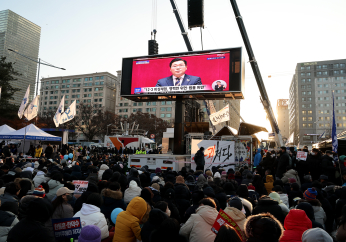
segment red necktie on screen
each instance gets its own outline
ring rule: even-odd
[[[178,76],[176,79],[175,86],[178,86],[180,83],[180,78]]]

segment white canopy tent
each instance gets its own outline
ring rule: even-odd
[[[60,141],[63,139],[60,137],[58,137],[47,133],[43,131],[37,127],[33,124],[29,125],[16,131],[5,133],[0,133],[0,139],[15,139],[24,140],[22,139],[31,140],[52,141]]]
[[[16,130],[5,124],[1,126],[0,127],[0,135],[5,134],[12,133],[12,132],[16,131]]]

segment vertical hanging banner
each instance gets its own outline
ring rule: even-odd
[[[58,123],[62,124],[67,122],[71,120],[75,117],[76,113],[76,99],[66,110],[61,116],[60,118],[60,122]]]
[[[251,163],[251,151],[252,153],[251,146],[251,141],[249,140],[237,140],[235,144],[235,150],[236,148],[235,155],[235,161],[237,164],[238,162],[240,167],[245,166],[249,166]]]
[[[191,160],[194,161],[194,156],[200,148],[200,147],[204,147],[205,169],[209,169],[213,166],[217,166],[220,168],[224,168],[226,169],[230,167],[235,165],[235,141],[228,141],[206,140],[202,140],[192,139],[191,146]]]
[[[29,121],[37,116],[38,112],[39,95],[38,94],[35,98],[30,104],[26,110],[25,109],[24,115],[28,120]]]
[[[224,107],[224,108],[217,112],[210,115],[210,119],[213,125],[217,125],[222,122],[229,121],[230,119],[229,109],[229,105],[228,105]]]
[[[54,122],[57,128],[59,126],[60,122],[61,115],[64,111],[64,103],[65,99],[64,101],[65,96],[62,97],[64,98],[62,98],[58,108],[53,119]]]
[[[21,104],[20,107],[18,111],[18,117],[21,119],[23,115],[25,108],[29,100],[30,89],[30,85],[29,85],[26,92]]]

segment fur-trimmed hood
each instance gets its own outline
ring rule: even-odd
[[[110,189],[106,188],[101,191],[101,195],[104,197],[108,197],[112,198],[116,200],[121,200],[123,197],[123,195],[121,191],[114,191]]]

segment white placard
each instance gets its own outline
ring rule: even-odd
[[[224,107],[224,108],[217,112],[212,114],[209,116],[211,121],[213,125],[217,125],[222,122],[229,121],[230,119],[229,109],[229,105],[228,105]]]
[[[235,165],[235,141],[228,141],[206,140],[202,140],[192,139],[191,152],[191,161],[194,161],[194,157],[197,152],[200,148],[200,147],[204,147],[205,169],[211,169],[212,166],[219,166],[220,168],[229,169],[231,165]]]
[[[298,151],[297,154],[297,159],[304,160],[305,162],[307,158],[307,154],[309,153],[302,151]]]
[[[74,180],[72,181],[75,186],[75,193],[82,193],[86,191],[88,187],[88,181],[80,180]]]

